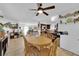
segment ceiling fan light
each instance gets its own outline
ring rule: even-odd
[[[38,13],[42,14],[44,12],[41,10],[39,10]]]

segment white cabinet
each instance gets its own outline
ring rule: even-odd
[[[68,31],[68,35],[61,35],[60,38],[60,47],[72,52],[79,55],[79,24],[77,22],[76,24],[72,23],[73,24],[60,24],[59,27],[59,31]]]

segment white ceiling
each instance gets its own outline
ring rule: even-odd
[[[0,9],[2,12],[3,13],[0,12],[0,14],[6,16],[4,17],[10,20],[18,22],[22,22],[27,23],[27,22],[34,23],[41,21],[39,22],[51,22],[51,20],[50,20],[52,16],[55,16],[56,14],[56,16],[60,14],[62,15],[68,13],[72,12],[76,10],[79,10],[79,4],[75,3],[76,4],[69,3],[71,4],[63,3],[45,3],[44,2],[43,7],[54,5],[55,5],[56,8],[55,9],[46,11],[49,15],[50,16],[46,16],[43,14],[38,16],[34,16],[37,14],[35,13],[37,12],[31,11],[28,9],[37,8],[37,5],[34,3],[3,3],[5,4],[1,3],[3,4],[0,3]]]

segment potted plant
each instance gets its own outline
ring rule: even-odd
[[[5,33],[3,28],[3,24],[1,22],[0,24],[0,38],[3,37],[4,37]]]

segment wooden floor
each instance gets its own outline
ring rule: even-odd
[[[22,37],[21,38],[15,39],[11,39],[7,49],[7,51],[5,55],[6,56],[24,56],[24,41]],[[75,56],[77,55],[70,52],[65,50],[58,47],[57,50],[57,56]]]

